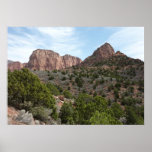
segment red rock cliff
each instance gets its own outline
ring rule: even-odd
[[[34,51],[33,51],[32,55],[30,57],[29,61],[26,66],[28,68],[34,70],[34,69],[37,70],[47,70],[62,69],[73,66],[74,65],[80,64],[81,63],[81,59],[69,55],[61,56],[57,53],[53,51],[49,50],[43,50],[39,49]]]

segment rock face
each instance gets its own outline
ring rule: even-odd
[[[26,68],[33,70],[38,70],[42,71],[47,70],[62,69],[70,67],[76,65],[80,64],[82,61],[81,59],[70,55],[67,55],[61,56],[57,53],[51,50],[46,50],[38,49],[34,51],[33,51],[32,55],[31,55],[28,63],[23,63],[23,64],[19,62],[8,61],[8,69],[12,71],[17,70],[19,70],[25,67]]]
[[[62,56],[63,67],[65,68],[68,67],[72,67],[73,65],[77,65],[81,63],[83,61],[81,59],[70,55],[64,55],[66,56]]]
[[[105,44],[98,48],[96,48],[98,49],[94,51],[94,53],[83,61],[82,64],[86,65],[90,65],[95,63],[96,62],[100,62],[102,60],[107,59],[112,56],[114,56],[115,53],[113,48],[112,47],[109,43],[105,43]]]
[[[8,63],[8,68],[10,71],[19,70],[25,67],[26,63],[23,63],[23,64],[17,61],[18,62],[12,62],[14,61]]]
[[[34,70],[47,70],[62,69],[76,65],[81,63],[82,62],[81,59],[73,56],[68,55],[62,56],[61,56],[57,53],[53,51],[49,50],[43,50],[37,49],[39,50],[35,50],[30,57],[30,59],[26,66],[28,68]]]
[[[8,107],[8,124],[13,125],[34,125],[35,123],[34,119],[32,114],[27,112],[24,110],[16,110],[16,109],[12,107]]]

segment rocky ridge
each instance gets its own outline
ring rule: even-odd
[[[39,50],[35,50],[30,57],[29,61],[25,67],[26,67],[33,70],[38,70],[42,71],[47,70],[62,69],[76,65],[81,63],[81,59],[70,55],[61,56],[57,53],[51,50],[45,50],[37,49]]]
[[[38,70],[42,71],[47,70],[62,69],[70,67],[76,65],[80,64],[82,62],[80,58],[69,55],[60,56],[59,54],[51,50],[46,50],[38,49],[34,51],[33,52],[29,59],[29,62],[23,64],[19,62],[9,62],[8,65],[8,69],[12,71],[17,70],[19,70],[25,67],[31,70]]]
[[[95,50],[93,54],[84,60],[81,64],[83,66],[89,66],[102,61],[105,60],[107,60],[112,57],[119,56],[126,56],[126,55],[119,51],[115,52],[113,48],[109,43],[106,43],[104,44]]]

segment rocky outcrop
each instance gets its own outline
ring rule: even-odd
[[[103,58],[103,59],[108,58],[114,55],[115,53],[113,48],[109,43],[105,43],[105,44],[98,48],[96,48],[98,49],[94,51],[93,56],[95,56],[95,57],[100,59]]]
[[[26,63],[21,63],[17,61],[15,62],[11,61],[13,62],[9,62],[8,64],[8,68],[10,71],[19,70],[25,67]]]
[[[24,110],[25,109],[21,110],[18,110],[13,107],[8,107],[8,124],[11,125],[45,125],[45,123],[39,120],[35,120],[31,112],[30,114],[29,112]]]
[[[81,59],[70,55],[65,55],[63,56],[62,57],[63,67],[65,68],[75,66],[73,65],[77,65],[81,63],[83,61]]]
[[[16,110],[16,109],[12,107],[8,107],[8,124],[15,125],[34,125],[35,123],[34,119],[32,114],[27,112],[24,110]]]
[[[119,51],[118,50],[115,54],[115,56],[126,56],[126,55]]]
[[[96,49],[93,54],[87,58],[82,62],[82,65],[91,65],[97,62],[99,62],[105,59],[107,59],[112,56],[114,56],[115,53],[113,48],[112,47],[109,43],[105,43],[105,44],[98,48],[97,47],[97,51]]]
[[[59,54],[51,50],[46,50],[38,49],[34,51],[33,52],[31,56],[30,55],[29,62],[27,63],[23,63],[23,64],[19,62],[8,61],[8,69],[12,71],[17,70],[19,70],[25,67],[26,68],[33,70],[38,70],[42,71],[47,70],[62,69],[70,67],[76,65],[80,64],[82,62],[80,58],[69,55],[60,56]]]
[[[49,50],[45,50],[37,49],[39,50],[35,50],[30,57],[28,64],[27,63],[26,67],[33,70],[47,70],[62,69],[76,65],[81,63],[81,59],[70,55],[61,56],[57,53],[53,51]]]

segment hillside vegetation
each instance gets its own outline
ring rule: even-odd
[[[95,66],[96,67],[85,68],[75,67],[68,69],[64,70],[42,71],[31,71],[27,69],[23,69],[19,71],[15,70],[14,72],[8,72],[8,102],[9,106],[13,106],[17,109],[24,109],[32,113],[35,119],[45,122],[46,124],[50,124],[50,118],[54,120],[58,124],[125,124],[144,124],[144,116],[143,93],[143,80],[134,81],[133,79],[127,79],[121,75],[117,75],[116,70],[113,71]],[[57,102],[57,97],[61,98],[62,96],[62,106],[59,106],[58,102],[61,102],[61,100]]]

